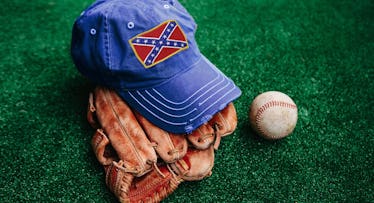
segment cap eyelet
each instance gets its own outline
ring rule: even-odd
[[[129,29],[133,29],[135,25],[133,21],[132,23],[131,21],[127,23],[127,28]]]
[[[96,33],[96,29],[92,28],[90,31],[91,36],[92,35],[95,35]]]
[[[171,7],[169,5],[165,4],[164,7],[165,9],[169,9]]]

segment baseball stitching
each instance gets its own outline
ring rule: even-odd
[[[280,107],[284,107],[292,109],[297,109],[297,106],[293,104],[281,101],[273,101],[275,100],[268,102],[261,106],[257,112],[255,119],[256,125],[258,130],[261,134],[266,135],[264,131],[260,126],[260,119],[263,113],[269,108],[278,106]]]

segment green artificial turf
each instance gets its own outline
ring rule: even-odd
[[[374,202],[374,166],[373,162],[374,140],[374,91],[374,2],[370,0],[237,0],[233,1],[221,0],[181,0],[183,4],[199,24],[196,36],[201,51],[240,87],[244,94],[235,102],[239,121],[235,133],[223,139],[217,152],[212,176],[199,182],[184,182],[164,202]],[[83,0],[2,0],[0,4],[0,136],[0,202],[116,202],[115,198],[105,186],[103,170],[96,160],[90,145],[90,138],[94,132],[85,120],[88,91],[94,86],[79,74],[73,64],[69,53],[72,25],[75,18],[93,1]],[[298,106],[299,119],[294,134],[282,140],[271,142],[259,138],[250,128],[247,114],[249,106],[256,95],[269,90],[277,90],[288,94]]]

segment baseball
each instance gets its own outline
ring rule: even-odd
[[[292,133],[296,125],[298,117],[297,107],[293,100],[287,95],[281,92],[275,91],[268,91],[257,96],[253,101],[250,107],[249,114],[250,122],[252,127],[258,134],[266,139],[271,140],[275,140],[283,138],[287,136]]]

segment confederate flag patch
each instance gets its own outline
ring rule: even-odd
[[[171,57],[181,51],[188,49],[188,44],[186,36],[181,28],[175,20],[170,20],[164,22],[153,28],[142,33],[141,33],[129,40],[129,42],[138,60],[142,63],[145,68],[149,68]]]

